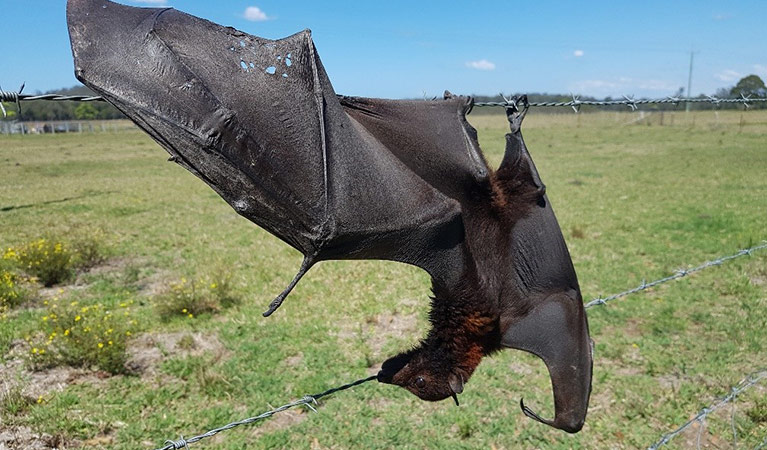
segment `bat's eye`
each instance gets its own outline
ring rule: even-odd
[[[415,379],[414,383],[416,387],[420,389],[424,387],[425,387],[426,383],[423,377],[419,376]]]

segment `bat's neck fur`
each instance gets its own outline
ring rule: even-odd
[[[479,364],[483,357],[499,349],[500,333],[498,308],[491,304],[485,296],[485,290],[479,286],[479,279],[473,274],[468,273],[464,275],[456,285],[450,287],[434,282],[432,289],[434,294],[430,314],[431,330],[422,344],[422,348],[439,349],[437,353],[446,356],[446,362],[461,370],[467,381]]]

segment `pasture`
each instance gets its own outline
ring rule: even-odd
[[[0,430],[28,428],[66,447],[157,448],[167,439],[193,435],[376,372],[382,360],[416,343],[426,333],[430,288],[427,275],[414,267],[384,262],[323,262],[311,270],[272,318],[261,317],[270,300],[288,284],[301,262],[299,253],[241,217],[200,180],[167,160],[167,154],[139,130],[112,133],[0,137],[0,249],[13,248],[46,236],[99,235],[107,258],[64,284],[42,289],[0,318],[0,354],[6,395],[0,398]],[[508,350],[485,359],[467,385],[458,408],[450,400],[427,404],[400,388],[372,382],[321,400],[317,414],[296,408],[255,425],[234,429],[191,446],[206,448],[645,448],[724,394],[748,374],[767,365],[767,251],[761,252],[589,311],[590,334],[596,343],[593,389],[586,425],[578,435],[568,435],[525,418],[518,407],[520,398],[545,417],[553,415],[550,381],[542,361],[522,352]],[[616,292],[767,240],[767,111],[678,112],[652,114],[635,112],[546,115],[531,111],[523,125],[523,133],[555,209],[580,280],[584,300]],[[116,310],[130,301],[135,330],[125,341],[135,370],[113,376],[91,368],[30,370],[31,344],[52,301]],[[700,440],[718,449],[732,446],[732,426],[738,430],[738,444],[751,449],[767,437],[767,385],[764,381],[709,418]],[[160,317],[155,302],[182,279],[206,280],[227,272],[236,303],[195,314]],[[503,154],[507,124],[503,115],[470,115],[490,166],[497,167]],[[695,445],[697,429],[672,440],[670,449]]]

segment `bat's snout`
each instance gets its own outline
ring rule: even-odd
[[[395,377],[408,363],[411,359],[411,355],[404,353],[391,358],[384,362],[377,376],[377,380],[380,382],[390,384],[399,384],[395,382]]]

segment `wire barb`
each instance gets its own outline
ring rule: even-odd
[[[0,86],[0,112],[2,112],[3,117],[6,118],[7,116],[7,112],[2,102],[9,102],[16,103],[19,113],[21,109],[20,100],[21,93],[25,87],[25,83],[22,83],[21,87],[19,88],[18,92],[11,92],[3,91]]]

